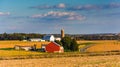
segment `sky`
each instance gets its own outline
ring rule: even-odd
[[[50,34],[59,34],[61,29],[64,29],[66,34],[86,34],[105,33],[120,33],[120,0],[0,0],[0,33],[5,33],[3,32],[10,33],[31,33]]]

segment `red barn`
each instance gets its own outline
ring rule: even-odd
[[[50,52],[54,53],[55,52],[60,52],[58,53],[64,52],[64,48],[55,42],[53,42],[49,43],[49,44],[45,46],[45,50],[46,52]]]

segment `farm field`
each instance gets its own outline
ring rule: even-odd
[[[12,48],[16,45],[25,46],[33,46],[35,44],[37,48],[41,48],[41,44],[48,44],[50,42],[37,42],[25,41],[16,41],[18,40],[14,41],[15,40],[11,41],[10,40],[6,41],[0,41],[0,48]]]
[[[118,55],[114,55],[110,56],[94,56],[80,57],[69,57],[65,58],[67,57],[59,58],[49,58],[35,59],[25,59],[11,60],[0,60],[0,67],[120,67],[120,58],[119,60],[120,56]]]
[[[26,56],[35,55],[39,55],[43,53],[39,52],[35,52],[29,51],[25,51],[13,50],[0,50],[0,57],[9,57],[22,56]]]
[[[37,48],[41,48],[41,44],[47,44],[50,42],[37,42],[23,41],[0,41],[0,57],[3,56],[1,57],[6,56],[21,56],[25,55],[23,56],[27,55],[25,56],[34,55],[39,55],[43,53],[39,52],[25,51],[14,50],[12,49],[12,50],[8,48],[13,48],[15,45],[19,45],[24,46],[32,45],[36,44],[37,46]],[[120,41],[112,40],[96,40],[92,41],[77,41],[77,43],[81,45],[79,47],[80,49],[86,47],[88,45],[94,45],[87,48],[85,48],[85,52],[96,52],[111,51],[120,51]]]
[[[120,51],[120,41],[114,40],[95,40],[93,41],[77,41],[79,45],[80,44],[79,48],[83,48],[88,45],[93,45],[88,48],[86,48],[85,52],[97,52],[110,51]]]
[[[38,52],[27,51],[11,50],[7,49],[9,50],[3,50],[1,49],[8,48],[13,48],[15,44],[16,45],[20,45],[23,46],[32,45],[36,44],[38,49],[39,48],[41,47],[41,44],[46,44],[50,42],[33,42],[27,41],[29,42],[19,41],[0,41],[0,67],[120,67],[120,58],[119,60],[120,55],[119,54],[109,55],[105,56],[104,54],[104,52],[102,55],[88,56],[90,55],[86,53],[86,55],[84,56],[79,52],[72,52],[70,53],[66,52],[62,54],[53,54]],[[94,45],[86,49],[86,52],[108,51],[115,50],[120,50],[119,47],[120,49],[120,43],[119,41],[111,40],[99,40],[97,41],[78,41],[78,44],[80,44],[80,48],[84,48],[87,45],[92,45],[92,44]],[[43,56],[46,56],[42,58],[39,58]],[[58,57],[56,56],[59,55]],[[4,60],[7,59],[9,60]],[[104,56],[102,56],[103,54]],[[65,56],[67,57],[64,57]],[[48,58],[45,58],[46,57]]]

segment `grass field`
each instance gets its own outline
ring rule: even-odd
[[[113,56],[115,55],[111,56],[94,56],[80,57],[69,57],[55,58],[49,58],[35,59],[25,59],[11,60],[0,60],[0,67],[120,67],[120,58],[119,60],[120,56],[118,55]]]

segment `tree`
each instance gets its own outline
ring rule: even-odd
[[[66,52],[67,51],[77,51],[78,49],[78,45],[75,39],[72,40],[70,37],[64,37],[61,41]]]
[[[78,49],[78,45],[75,39],[73,39],[70,46],[70,50],[73,51],[77,51]]]
[[[55,40],[55,42],[61,45],[62,46],[63,46],[61,41]]]
[[[64,39],[63,37],[61,41],[65,50],[70,50],[71,38],[69,37],[64,37]]]

